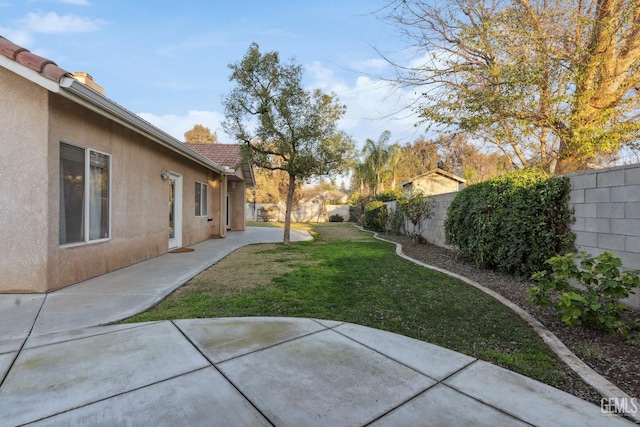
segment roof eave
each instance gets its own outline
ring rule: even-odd
[[[229,170],[215,163],[187,147],[178,140],[129,111],[71,77],[63,77],[58,89],[53,91],[101,115],[111,119],[128,128],[149,138],[162,146],[221,174],[230,174]],[[58,88],[55,82],[54,87]]]
[[[414,177],[411,179],[400,183],[400,186],[404,186],[412,183],[422,178],[430,175],[437,174],[459,182],[460,183],[466,183],[466,180],[456,175],[438,168],[431,170],[427,172]]]
[[[242,161],[243,174],[244,174],[245,178],[245,182],[246,182],[248,187],[252,188],[255,186],[255,182],[252,164],[248,161]]]
[[[7,69],[24,78],[37,84],[54,93],[59,93],[59,84],[43,76],[38,72],[0,54],[0,66]]]
[[[466,181],[465,179],[458,176],[454,174],[440,169],[437,169],[432,172],[434,172],[441,175],[442,176],[450,178],[450,179],[458,181],[460,183],[465,183]]]

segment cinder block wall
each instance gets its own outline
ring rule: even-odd
[[[625,268],[640,269],[640,164],[631,165],[579,173],[568,175],[572,188],[569,206],[574,209],[576,221],[572,227],[576,237],[576,246],[578,250],[597,255],[607,251],[613,251],[623,262]]]
[[[441,194],[432,196],[435,202],[433,216],[428,220],[421,221],[421,236],[425,238],[429,243],[444,247],[452,247],[445,244],[445,229],[444,225],[447,215],[448,209],[457,192]],[[403,225],[402,233],[406,231],[410,234],[414,232],[412,223],[408,221]],[[387,207],[390,212],[396,211],[396,201],[391,202],[386,202]]]
[[[607,251],[613,251],[623,262],[624,267],[630,269],[640,269],[640,164],[636,164],[567,175],[571,185],[569,207],[574,209],[576,221],[571,227],[576,236],[576,246],[578,250],[597,255]],[[422,235],[431,243],[444,246],[444,224],[448,208],[457,193],[449,193],[435,196],[436,206],[433,218],[422,223]]]
[[[435,200],[436,204],[433,210],[433,216],[427,220],[422,221],[420,235],[425,238],[428,242],[438,246],[451,247],[444,242],[444,222],[447,218],[447,212],[451,203],[456,196],[457,192],[452,193],[437,194],[432,198]],[[410,233],[414,232],[412,223],[408,222],[404,225],[409,229]],[[392,209],[395,209],[395,201],[394,204]]]
[[[315,203],[307,203],[305,204],[300,204],[294,207],[292,213],[292,222],[326,222],[330,216],[337,214],[342,216],[345,222],[349,220],[349,205],[325,205],[326,215],[322,212],[322,205]],[[259,221],[258,214],[259,209],[264,208],[274,207],[278,208],[279,214],[275,220],[278,221],[285,221],[286,206],[275,204],[256,204],[254,210],[254,205],[250,203],[246,205],[245,213],[246,221]]]
[[[433,216],[429,220],[423,221],[422,226],[421,235],[426,238],[428,242],[439,246],[448,247],[451,246],[445,244],[445,230],[444,223],[446,219],[449,206],[455,197],[457,192],[433,195],[436,204],[434,209]]]
[[[640,164],[635,164],[567,175],[571,185],[569,207],[574,209],[576,220],[571,229],[576,235],[576,248],[596,256],[609,250],[622,260],[624,269],[640,269]],[[434,196],[436,203],[435,213],[432,219],[422,222],[422,235],[431,243],[441,246],[447,246],[444,242],[444,224],[448,208],[456,193],[450,193]],[[625,302],[631,306],[640,308],[640,289]]]

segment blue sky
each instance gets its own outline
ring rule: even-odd
[[[386,5],[388,0],[240,0],[234,1],[182,0],[0,0],[0,35],[40,55],[52,60],[67,71],[87,71],[105,90],[108,97],[179,139],[197,122],[218,133],[220,142],[232,142],[219,126],[224,116],[220,98],[232,89],[227,64],[241,60],[252,42],[259,43],[261,52],[278,51],[283,62],[293,58],[305,67],[304,82],[307,87],[335,93],[347,108],[347,114],[340,124],[341,129],[352,135],[361,145],[366,138],[377,139],[384,129],[392,131],[392,141],[409,142],[421,135],[425,129],[413,126],[417,119],[405,107],[413,96],[410,91],[396,89],[374,76],[390,76],[392,71],[373,47],[401,60],[405,58],[407,46],[398,38],[393,28],[374,13]]]

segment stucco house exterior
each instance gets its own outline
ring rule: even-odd
[[[227,197],[226,204],[227,210],[226,215],[227,221],[226,225],[229,230],[244,230],[245,226],[246,192],[247,188],[251,188],[255,185],[252,164],[244,158],[241,151],[241,145],[237,144],[221,144],[217,143],[213,144],[201,143],[185,143],[185,145],[217,164],[234,171],[234,173],[227,175]]]
[[[466,180],[453,174],[437,168],[425,173],[417,176],[409,180],[402,182],[400,185],[404,194],[411,197],[415,192],[420,191],[426,195],[432,195],[456,192],[463,188]]]
[[[214,237],[225,237],[228,229],[244,230],[244,210],[227,209],[227,199],[244,198],[245,173],[240,163],[238,168],[220,164],[198,153],[80,81],[54,63],[0,37],[0,164],[2,168],[0,199],[0,292],[48,292],[99,275]]]

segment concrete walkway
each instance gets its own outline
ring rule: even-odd
[[[239,426],[251,425],[304,426],[528,425],[595,426],[634,425],[623,418],[603,413],[599,407],[554,388],[493,365],[437,346],[383,331],[331,320],[276,318],[193,319],[121,325],[99,326],[121,319],[152,306],[178,286],[230,252],[248,243],[281,241],[282,229],[250,228],[245,232],[230,233],[226,239],[210,240],[194,246],[195,252],[169,254],[45,295],[0,295],[0,426],[35,425],[94,425]],[[295,233],[295,239],[309,238],[302,233]]]

